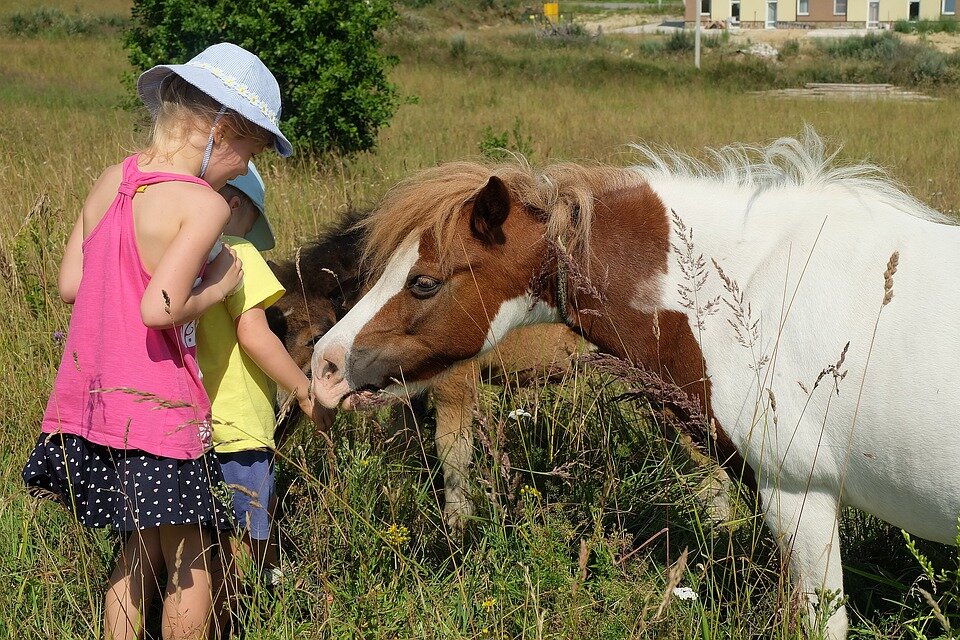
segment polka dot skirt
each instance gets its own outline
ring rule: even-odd
[[[215,454],[209,453],[195,460],[183,460],[154,455],[140,450],[122,450],[95,444],[73,434],[41,434],[23,472],[23,479],[32,495],[53,497],[68,507],[84,526],[128,531],[165,525],[198,524],[223,530],[231,528],[230,490],[226,486]]]

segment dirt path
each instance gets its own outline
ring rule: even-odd
[[[624,33],[638,35],[660,32],[667,33],[675,29],[677,24],[682,24],[683,16],[657,16],[626,10],[637,6],[624,3],[581,3],[623,8],[607,14],[584,15],[578,21],[588,29],[595,32],[599,28],[605,33]],[[744,45],[760,42],[769,44],[777,48],[790,40],[802,41],[809,38],[844,37],[863,35],[867,31],[863,29],[742,29],[730,34],[731,43]],[[897,34],[907,42],[919,42],[925,40],[941,51],[948,53],[960,50],[960,34],[936,33],[923,36],[908,34]],[[721,30],[704,30],[705,35],[720,34]]]

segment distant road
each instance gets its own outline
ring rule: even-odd
[[[564,5],[573,5],[614,10],[623,9],[639,9],[656,3],[654,2],[606,2],[584,1],[569,1],[561,3]]]
[[[562,3],[565,5],[575,5],[579,7],[593,7],[599,9],[645,9],[657,3],[654,2],[583,2],[570,1]]]

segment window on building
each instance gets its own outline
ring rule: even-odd
[[[700,0],[700,11],[701,15],[711,15],[711,4],[712,0]]]
[[[916,21],[919,19],[920,7],[920,0],[910,0],[908,10],[908,20],[912,21]]]
[[[847,12],[847,0],[834,0],[834,15],[845,15]]]
[[[947,15],[955,15],[956,11],[956,0],[942,0],[942,14]]]
[[[809,15],[809,0],[798,0],[797,7],[797,15]]]

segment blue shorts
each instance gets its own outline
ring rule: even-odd
[[[224,479],[227,485],[236,485],[231,487],[233,495],[233,506],[237,527],[242,532],[247,533],[252,540],[263,541],[268,539],[271,525],[269,511],[270,502],[274,494],[274,485],[273,452],[264,450],[249,450],[230,453],[218,453]]]

